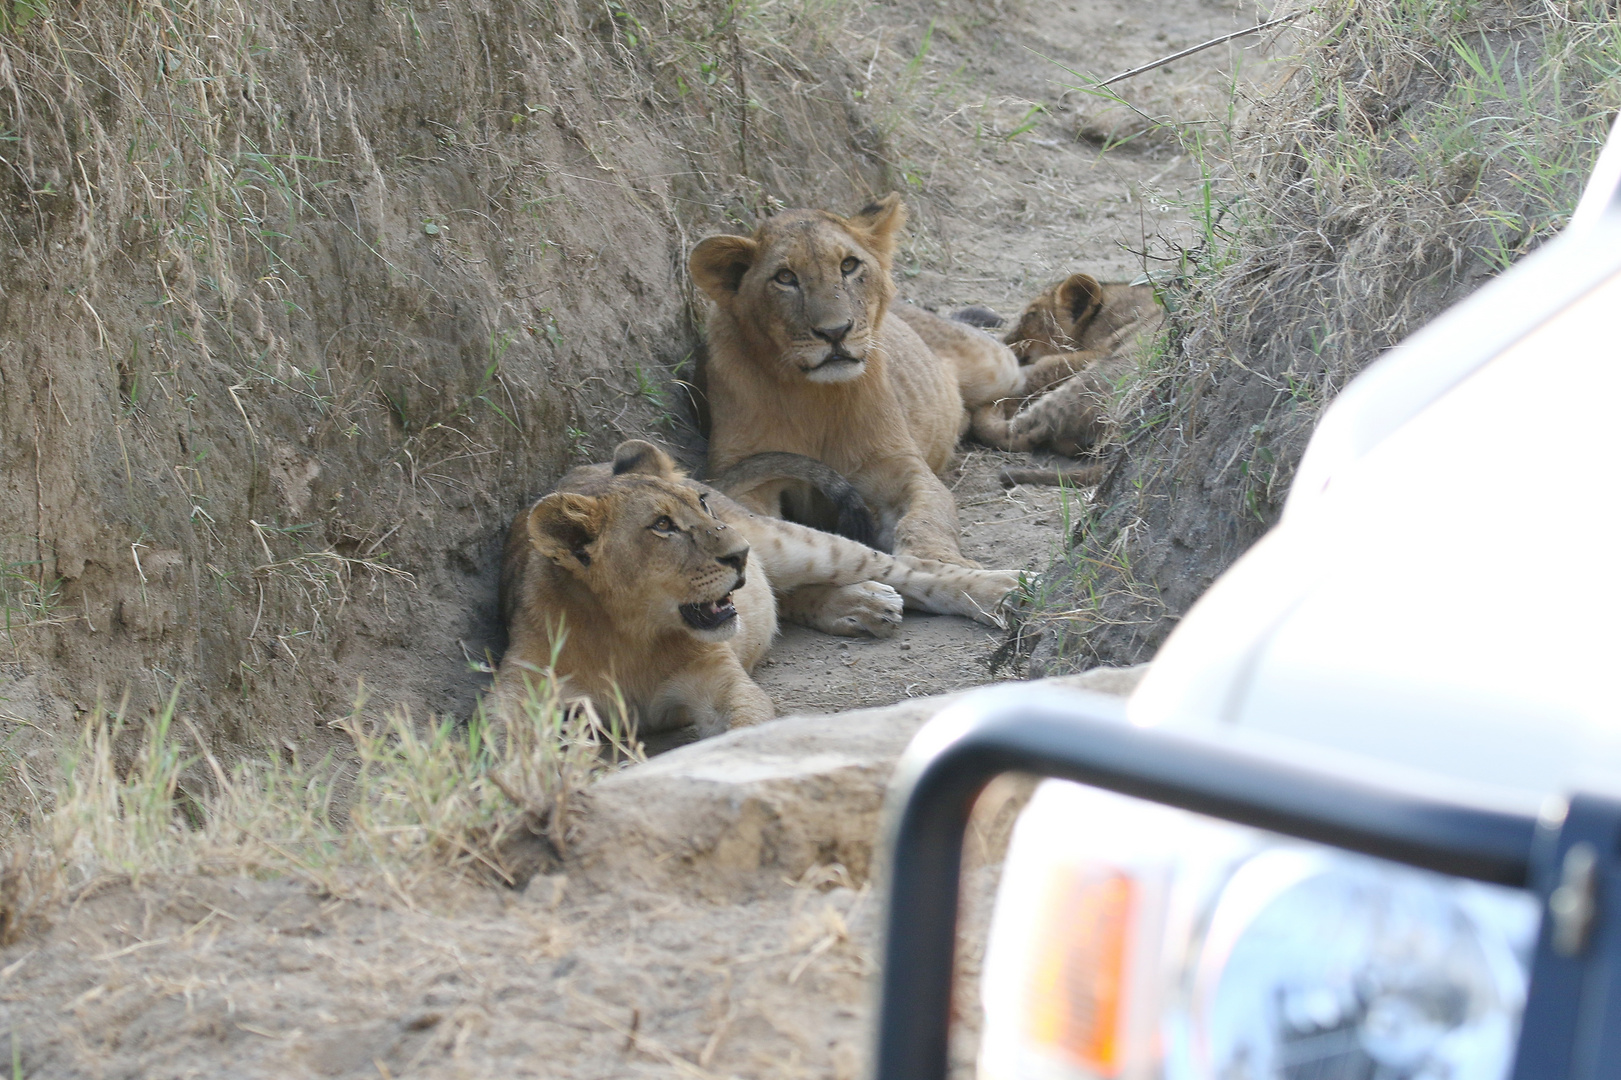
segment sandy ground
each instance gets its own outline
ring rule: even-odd
[[[830,868],[727,904],[641,885],[629,874],[616,891],[587,891],[561,876],[537,878],[522,892],[464,885],[438,894],[340,898],[301,882],[222,878],[150,879],[78,899],[50,930],[0,953],[0,1039],[11,1033],[20,1077],[619,1077],[623,1076],[856,1077],[863,1069],[877,900],[872,887]],[[926,61],[928,77],[965,89],[936,98],[937,142],[925,140],[906,165],[931,197],[903,261],[903,294],[927,306],[985,303],[1010,314],[1043,285],[1075,269],[1116,280],[1137,275],[1144,234],[1190,235],[1168,195],[1193,192],[1194,168],[1172,147],[1142,139],[1107,152],[1078,134],[1101,122],[1043,54],[1089,72],[1115,72],[1254,21],[1251,11],[1198,0],[1040,4],[978,27],[937,26]],[[988,682],[987,662],[1001,635],[963,619],[911,616],[892,640],[847,642],[790,629],[758,676],[783,713],[837,711]],[[1010,456],[971,449],[950,478],[959,498],[966,553],[990,566],[1040,569],[1061,543],[1065,495],[1053,489],[1000,489],[994,472]],[[1130,86],[1142,108],[1181,108],[1229,59],[1218,48]],[[871,8],[876,47],[916,51],[928,19],[893,8]],[[982,912],[995,872],[987,866],[969,884]]]
[[[29,1077],[499,1077],[857,1075],[861,1054],[859,1002],[870,959],[850,935],[870,940],[871,891],[784,889],[780,895],[723,907],[627,888],[615,896],[571,897],[565,879],[541,878],[523,893],[462,889],[453,896],[418,898],[417,909],[319,898],[301,883],[189,879],[118,888],[80,905],[46,941],[8,953],[0,999]]]
[[[1133,3],[1109,2],[1031,5],[1024,16],[966,29],[936,24],[926,59],[930,73],[947,84],[969,86],[924,122],[941,132],[916,150],[915,172],[929,197],[898,259],[902,297],[937,311],[979,303],[1010,317],[1046,285],[1081,270],[1107,281],[1128,280],[1160,267],[1174,244],[1192,245],[1195,231],[1186,208],[1198,198],[1199,168],[1172,140],[1151,132],[1106,150],[1100,135],[1142,127],[1139,116],[1076,90],[1076,72],[1107,77],[1259,21],[1255,6],[1185,0]],[[791,626],[755,676],[784,713],[838,711],[953,690],[992,680],[989,662],[1003,635],[961,618],[909,614],[898,636],[884,641],[843,641]],[[990,567],[1040,571],[1055,561],[1070,516],[1065,504],[1088,494],[1032,487],[1003,490],[996,478],[998,468],[1030,458],[966,444],[947,480],[958,498],[964,553]],[[1253,65],[1256,37],[1215,48],[1119,85],[1120,93],[1146,116],[1203,116],[1223,100],[1221,72]],[[872,35],[916,50],[924,27],[913,21],[878,26]],[[965,129],[984,133],[964,141]]]
[[[756,679],[775,700],[780,714],[828,712],[886,704],[906,698],[934,695],[990,681],[990,657],[1002,640],[1002,632],[964,618],[908,612],[898,633],[889,639],[840,639],[792,625],[786,628],[770,656],[755,670]],[[989,567],[1038,570],[1052,561],[1059,547],[1067,512],[1083,495],[1072,490],[1032,487],[1002,488],[995,477],[998,469],[1020,456],[977,448],[961,456],[949,481],[957,494],[965,554]]]
[[[815,862],[794,874],[768,852],[741,861],[725,844],[699,851],[680,842],[653,860],[633,826],[591,821],[566,871],[534,877],[522,890],[448,882],[353,880],[326,874],[318,881],[151,875],[137,882],[108,880],[70,902],[51,928],[0,953],[0,1049],[15,1054],[17,1077],[166,1080],[186,1078],[384,1077],[483,1078],[510,1077],[858,1077],[867,1051],[878,891],[839,864]],[[762,816],[800,806],[801,836],[814,839],[829,827],[803,804],[873,827],[888,757],[859,764],[860,791],[846,774],[839,794],[863,805],[828,807],[825,780],[838,782],[840,769],[807,778],[782,770],[776,782],[692,783],[702,766],[669,783],[621,773],[617,805],[666,797],[652,821],[667,841],[708,826],[693,815],[731,819],[721,835],[747,846],[779,834]],[[732,763],[759,776],[784,757],[827,758],[829,737],[785,741],[778,730],[738,732],[764,751]],[[968,876],[964,974],[974,976],[996,868],[980,858]],[[864,712],[830,740],[871,746],[878,717]],[[1005,835],[1008,814],[983,814],[977,836]],[[896,751],[920,715],[877,737]],[[976,1026],[966,1012],[964,1062]],[[850,865],[866,866],[869,856],[851,850]]]

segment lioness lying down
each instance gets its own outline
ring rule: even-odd
[[[807,456],[830,465],[859,491],[877,518],[879,547],[923,558],[973,565],[960,554],[955,499],[936,474],[945,469],[968,422],[966,410],[1016,394],[1022,381],[1012,350],[976,329],[908,305],[893,305],[891,262],[906,209],[893,193],[848,218],[813,210],[788,210],[767,220],[750,236],[711,236],[694,247],[689,263],[695,282],[716,304],[708,323],[708,357],[703,375],[712,417],[708,469],[715,476],[757,453],[784,451]],[[826,525],[802,483],[755,486],[741,501],[758,512]]]
[[[1118,382],[1133,370],[1164,320],[1151,286],[1100,282],[1086,274],[1074,274],[1043,292],[1024,310],[1004,339],[1027,366],[1021,368],[1023,380],[1018,393],[973,410],[972,429],[975,439],[1001,449],[1019,451],[1042,449],[1077,457],[1104,443],[1113,424],[1113,407]],[[1096,462],[1053,468],[1008,468],[1001,471],[1004,483],[1068,483],[1084,487],[1102,481],[1103,465]]]
[[[607,708],[619,693],[645,734],[692,724],[704,736],[773,717],[773,704],[748,675],[768,649],[778,627],[773,590],[816,584],[853,586],[867,596],[866,619],[898,622],[904,600],[926,611],[963,615],[998,626],[997,605],[1017,583],[1017,575],[886,555],[847,539],[752,513],[710,486],[683,476],[662,449],[635,439],[618,446],[612,464],[579,467],[564,476],[557,489],[517,516],[510,529],[502,567],[501,612],[509,628],[509,645],[497,675],[497,695],[521,694],[525,674],[555,665],[571,693]]]

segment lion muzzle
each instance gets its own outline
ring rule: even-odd
[[[738,613],[731,592],[716,600],[681,605],[679,609],[682,618],[691,628],[701,631],[712,631],[722,628],[737,618]]]
[[[804,369],[806,377],[809,381],[830,383],[847,381],[856,378],[865,370],[866,358],[852,355],[841,346],[837,346],[832,349],[815,365]]]
[[[736,591],[743,588],[747,580],[745,570],[750,549],[745,545],[740,550],[715,557],[719,564],[732,570],[735,576],[727,592],[717,599],[681,604],[678,609],[682,619],[692,629],[705,632],[722,629],[735,622],[738,615],[733,596]]]

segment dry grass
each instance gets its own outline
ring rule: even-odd
[[[1591,0],[1533,5],[1386,0],[1325,8],[1293,75],[1271,99],[1250,103],[1251,122],[1220,155],[1235,164],[1211,176],[1205,246],[1182,254],[1195,271],[1176,298],[1185,334],[1176,355],[1184,363],[1226,355],[1263,366],[1294,401],[1327,402],[1372,356],[1405,337],[1464,289],[1510,264],[1558,230],[1568,218],[1621,98],[1621,26],[1611,5]],[[1292,472],[1282,467],[1266,477],[1263,498],[1271,503]]]
[[[1121,396],[1119,460],[1069,554],[1047,574],[1023,634],[1038,637],[1036,667],[1044,672],[1145,659],[1206,585],[1275,521],[1316,417],[1346,382],[1381,352],[1551,235],[1567,220],[1621,98],[1621,25],[1611,5],[1591,0],[1543,4],[1378,0],[1330,4],[1309,13],[1293,32],[1301,51],[1273,88],[1235,97],[1229,124],[1185,124],[1178,134],[1206,168],[1201,203],[1189,208],[1203,235],[1192,247],[1161,242],[1147,252],[1173,317],[1164,351]]]
[[[284,758],[220,763],[194,724],[178,714],[179,691],[144,725],[126,715],[127,701],[110,711],[98,706],[85,720],[80,737],[61,762],[61,780],[51,785],[20,777],[34,795],[32,813],[13,825],[0,866],[0,941],[10,941],[64,897],[81,897],[111,881],[137,881],[144,876],[191,873],[301,877],[334,896],[384,890],[409,906],[425,881],[444,874],[515,884],[567,852],[571,799],[603,773],[642,756],[622,717],[603,718],[592,707],[564,699],[549,671],[530,681],[515,713],[494,726],[481,710],[464,724],[446,716],[420,725],[402,712],[368,717],[363,692],[349,716],[336,723],[352,741],[353,753],[306,763],[295,752]]]

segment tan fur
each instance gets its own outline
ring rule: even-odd
[[[635,440],[618,447],[613,464],[585,466],[566,474],[557,489],[517,516],[509,532],[502,572],[502,611],[509,628],[509,645],[496,679],[499,699],[521,694],[525,679],[552,666],[567,680],[569,691],[607,709],[621,694],[644,734],[693,724],[702,736],[771,718],[773,705],[748,674],[768,650],[778,625],[773,591],[823,585],[865,587],[874,597],[874,618],[898,620],[902,598],[927,611],[960,614],[998,625],[997,605],[1017,581],[1016,575],[886,555],[852,541],[780,520],[756,515],[708,486],[683,476],[661,449]],[[738,614],[723,627],[699,631],[684,617],[680,605],[721,600],[729,594]]]
[[[991,446],[1014,451],[1048,450],[1069,456],[1082,456],[1106,442],[1113,423],[1112,410],[1119,382],[1130,374],[1164,320],[1151,286],[1098,282],[1089,275],[1075,274],[1044,291],[1024,311],[1004,339],[1023,360],[1028,362],[1020,395],[975,409],[971,423],[975,438]],[[1041,470],[1018,469],[1004,471],[1004,482],[1092,484],[1101,479],[1101,468],[1095,466]]]
[[[1126,372],[1129,361],[1123,364],[1107,357],[1062,382],[1025,405],[1010,417],[994,406],[975,412],[973,427],[974,438],[998,449],[1022,452],[1043,450],[1071,457],[1083,456],[1105,439],[1111,423],[1110,409],[1116,387],[1115,380]]]
[[[1141,347],[1143,337],[1157,330],[1164,319],[1152,286],[1099,282],[1089,274],[1077,273],[1046,289],[1028,305],[1003,338],[1024,366],[1020,394],[1025,400],[1127,347]]]
[[[865,498],[878,520],[880,545],[899,553],[972,566],[959,552],[955,500],[939,478],[966,426],[965,410],[1004,397],[1021,384],[1013,352],[983,333],[912,307],[892,309],[891,259],[906,210],[894,194],[848,218],[821,211],[790,210],[768,220],[750,237],[712,236],[696,246],[689,261],[694,280],[716,304],[709,321],[706,381],[712,418],[708,468],[713,475],[758,452],[785,451],[816,458],[843,474]],[[802,491],[787,483],[750,492],[748,506],[762,513],[805,512]]]
[[[949,361],[949,367],[955,374],[960,393],[966,409],[1004,397],[1020,384],[1020,373],[1016,366],[1016,353],[984,331],[959,321],[944,317],[911,304],[902,302],[893,305],[892,313],[908,324],[932,353]],[[1014,355],[1015,365],[1008,364],[1009,355]]]

